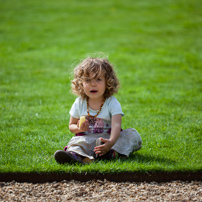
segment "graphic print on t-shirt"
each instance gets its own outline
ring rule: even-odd
[[[89,124],[89,131],[88,129],[87,133],[102,133],[104,132],[104,128],[106,128],[105,124],[103,120],[92,116],[87,116],[86,119],[88,120]]]

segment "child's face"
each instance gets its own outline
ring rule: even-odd
[[[85,94],[90,98],[88,99],[92,99],[98,101],[102,100],[105,97],[103,96],[106,88],[106,84],[105,75],[104,73],[102,74],[96,78],[94,79],[85,79],[83,83],[84,90]],[[89,78],[90,78],[94,75],[92,74],[91,73]]]

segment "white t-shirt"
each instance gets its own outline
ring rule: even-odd
[[[122,114],[120,115],[124,116],[124,113],[122,111],[121,105],[115,97],[112,96],[106,99],[101,111],[97,117],[89,117],[87,113],[87,104],[86,100],[85,100],[80,97],[77,98],[71,108],[70,112],[69,112],[71,116],[77,119],[80,119],[81,116],[85,116],[86,118],[89,122],[89,130],[84,133],[84,134],[103,133],[107,133],[110,131],[111,127],[111,119],[113,115]],[[89,107],[89,112],[91,116],[95,116],[98,112],[100,110],[94,110]]]

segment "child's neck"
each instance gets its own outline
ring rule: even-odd
[[[104,99],[104,97],[102,97],[98,99],[94,99],[88,98],[89,106],[91,109],[95,110],[99,110],[102,103]]]

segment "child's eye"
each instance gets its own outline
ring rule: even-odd
[[[90,79],[85,79],[85,82],[90,82]]]
[[[101,81],[102,79],[101,78],[97,78],[97,81]]]

